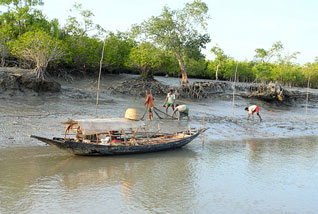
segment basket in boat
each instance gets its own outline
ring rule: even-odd
[[[140,118],[139,112],[134,108],[128,108],[125,113],[125,119],[135,120],[139,120]]]

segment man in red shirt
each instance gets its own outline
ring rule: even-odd
[[[148,116],[149,120],[152,120],[153,119],[153,115],[152,113],[154,105],[153,103],[154,99],[151,93],[150,94],[148,90],[145,91],[146,95],[146,100],[144,104],[145,105],[147,105],[148,111]]]
[[[247,119],[248,121],[251,115],[253,116],[253,121],[254,119],[254,114],[255,112],[260,119],[260,122],[262,122],[262,119],[259,113],[259,107],[255,105],[251,105],[251,106],[245,108],[246,111],[248,111],[248,117]]]

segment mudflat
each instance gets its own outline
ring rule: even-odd
[[[185,98],[178,98],[177,103],[190,106],[190,121],[156,120],[146,122],[150,130],[157,131],[159,123],[163,133],[181,130],[189,126],[194,128],[202,127],[202,119],[205,118],[205,126],[209,127],[203,142],[201,137],[196,139],[183,149],[158,153],[102,158],[80,157],[61,152],[28,137],[28,133],[50,138],[63,136],[64,128],[60,123],[70,118],[89,118],[96,117],[95,107],[97,82],[95,78],[78,78],[71,82],[59,81],[62,90],[57,93],[23,93],[14,96],[2,93],[0,97],[0,187],[0,213],[46,213],[52,211],[59,213],[82,212],[99,212],[103,210],[111,210],[115,213],[151,213],[155,212],[174,213],[207,213],[212,210],[219,213],[315,213],[318,208],[315,201],[317,197],[318,161],[317,157],[318,147],[318,112],[317,103],[310,100],[306,119],[305,102],[299,102],[292,105],[278,105],[257,99],[235,96],[234,114],[232,118],[232,93],[220,94],[201,100]],[[98,113],[98,117],[123,117],[127,108],[134,108],[143,113],[145,96],[134,96],[110,92],[108,88],[135,77],[130,75],[111,75],[102,77]],[[247,113],[243,108],[253,104],[259,105],[263,123],[255,116],[254,120],[246,121]],[[178,79],[173,78],[155,77],[159,82],[173,87],[178,85]],[[164,110],[162,106],[165,96],[155,95],[155,107]],[[200,80],[189,80],[193,82]]]

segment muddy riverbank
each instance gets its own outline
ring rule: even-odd
[[[61,86],[55,79],[51,78],[44,80],[40,80],[36,79],[36,75],[33,70],[13,68],[0,68],[0,95],[5,96],[27,96],[31,95],[32,96],[47,92],[52,93],[57,93],[61,91]]]
[[[138,78],[132,78],[121,82],[116,85],[113,85],[107,88],[113,94],[120,94],[132,96],[143,96],[146,89],[151,91],[153,95],[165,96],[168,90],[173,88],[178,98],[185,98],[201,100],[208,99],[214,97],[229,97],[233,95],[233,89],[235,88],[235,95],[245,98],[252,98],[278,105],[296,105],[304,102],[306,98],[307,92],[305,89],[297,88],[283,88],[278,82],[266,84],[256,83],[235,83],[235,86],[233,82],[208,80],[202,80],[199,82],[193,82],[183,85],[170,85],[165,82],[165,78],[161,78],[161,82],[154,79],[143,80]],[[313,103],[318,103],[318,94],[317,90],[309,90],[308,93],[309,97],[307,98]]]
[[[146,89],[150,90],[154,96],[165,96],[169,89],[174,89],[178,98],[185,99],[185,98],[199,100],[231,97],[233,95],[234,83],[232,82],[208,80],[202,80],[190,79],[189,84],[184,85],[180,85],[178,79],[172,78],[157,77],[160,81],[156,79],[141,79],[135,75],[105,75],[103,79],[112,79],[117,81],[111,82],[107,81],[103,92],[109,93],[114,95],[135,96],[142,97]],[[4,98],[9,96],[50,96],[50,93],[59,93],[63,90],[62,95],[81,98],[91,96],[83,90],[77,90],[81,87],[72,87],[82,80],[86,86],[85,82],[97,84],[96,77],[88,74],[74,75],[68,74],[60,80],[59,75],[52,76],[45,80],[36,80],[33,70],[10,68],[0,68],[0,96]],[[306,98],[307,90],[302,88],[289,88],[283,87],[278,83],[261,84],[257,83],[235,83],[235,95],[246,99],[251,98],[277,105],[296,105],[304,103]],[[308,93],[311,104],[318,103],[318,90],[310,89]],[[95,84],[87,87],[96,88]],[[70,81],[62,81],[66,79]]]
[[[132,75],[111,75],[102,77],[99,99],[98,113],[96,116],[96,94],[97,82],[95,78],[77,78],[72,82],[60,81],[61,91],[57,93],[40,94],[36,96],[0,96],[0,138],[1,142],[0,148],[26,146],[43,144],[28,138],[29,133],[49,137],[64,135],[64,127],[60,123],[70,118],[72,119],[98,117],[123,117],[127,108],[136,108],[142,115],[145,110],[144,103],[144,95],[134,96],[117,93],[109,93],[109,88],[136,77]],[[155,114],[155,121],[150,122],[146,121],[150,129],[157,130],[158,122],[163,131],[178,131],[190,126],[194,128],[201,127],[202,118],[205,117],[206,126],[210,128],[206,133],[207,139],[214,140],[234,140],[253,138],[282,138],[318,135],[318,109],[315,102],[310,101],[306,119],[305,110],[305,102],[300,102],[296,105],[277,105],[256,99],[236,95],[234,109],[232,103],[232,96],[230,92],[225,94],[217,94],[202,100],[192,99],[179,97],[176,103],[189,105],[191,122],[184,121],[178,122],[167,120],[158,120]],[[246,121],[247,113],[243,108],[253,104],[260,106],[260,112],[263,118],[263,123],[259,122],[257,117],[252,121]],[[173,87],[178,86],[178,79],[172,78],[156,77],[157,82]],[[163,110],[164,95],[155,95],[155,104],[159,109]],[[191,79],[189,83],[200,81]],[[168,113],[171,114],[171,108]]]

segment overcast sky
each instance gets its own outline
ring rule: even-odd
[[[208,22],[208,32],[211,38],[211,43],[207,45],[207,50],[204,51],[208,59],[214,58],[210,51],[211,47],[217,44],[223,49],[225,53],[237,60],[252,60],[255,53],[255,48],[260,48],[269,49],[274,42],[278,41],[282,42],[287,52],[291,53],[296,52],[300,52],[296,62],[302,64],[308,62],[313,62],[318,53],[318,1],[314,0],[206,0],[211,18]],[[51,19],[58,18],[62,26],[64,25],[69,13],[68,11],[75,2],[82,4],[84,9],[90,9],[95,15],[94,22],[101,25],[104,29],[112,31],[125,31],[129,29],[132,24],[140,23],[152,16],[156,16],[160,14],[164,6],[167,5],[172,9],[178,9],[183,8],[184,4],[192,1],[180,0],[75,0],[44,0],[43,12]]]

